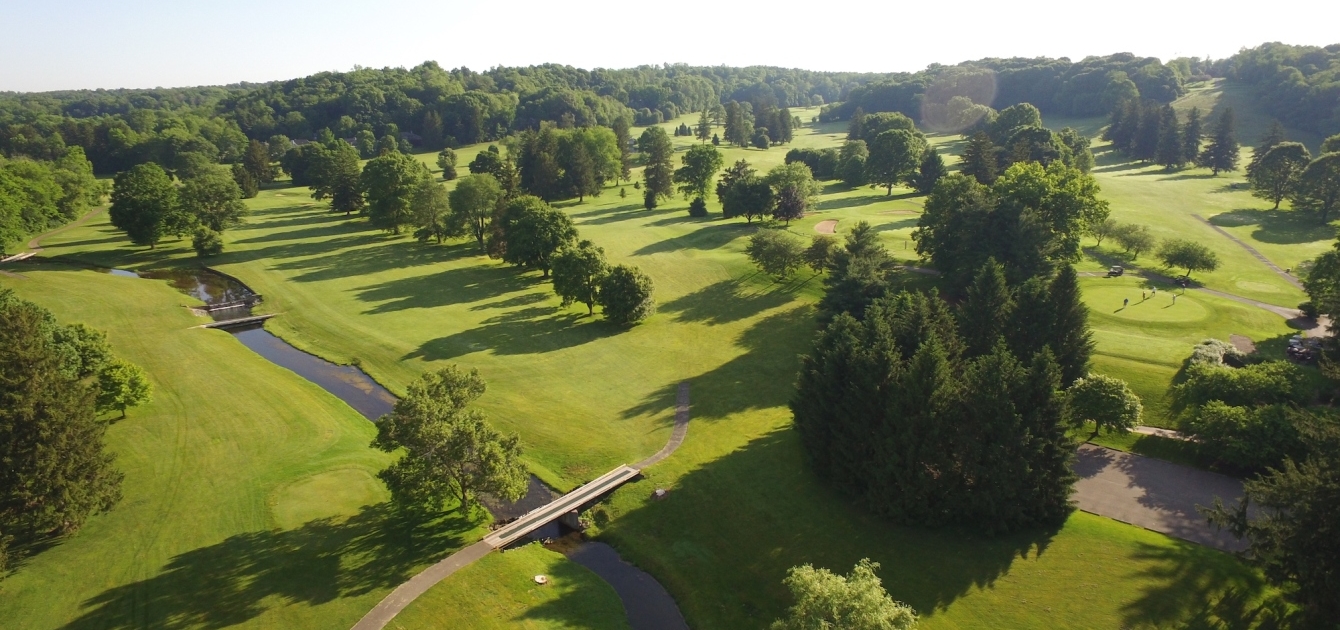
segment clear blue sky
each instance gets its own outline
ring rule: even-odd
[[[412,66],[431,58],[447,68],[562,63],[586,68],[681,62],[711,65],[774,65],[822,70],[905,71],[988,56],[1083,56],[1123,51],[1166,59],[1177,56],[1224,57],[1267,41],[1322,45],[1340,42],[1340,0],[1281,2],[1006,0],[991,2],[955,0],[807,2],[589,1],[323,0],[214,0],[0,0],[0,90],[39,91],[62,89],[204,85],[293,78],[324,70],[347,70],[355,66]]]

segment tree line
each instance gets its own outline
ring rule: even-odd
[[[59,226],[77,218],[93,207],[101,203],[107,192],[107,183],[95,179],[91,165],[79,147],[67,147],[56,159],[42,160],[21,157],[10,160],[0,156],[0,252],[8,251],[9,247],[25,241],[27,237]]]
[[[105,447],[106,422],[99,415],[117,411],[123,418],[127,409],[150,401],[151,387],[142,369],[115,356],[104,333],[80,324],[60,324],[48,310],[18,297],[9,289],[0,291],[0,393],[0,578],[11,560],[10,545],[16,541],[23,550],[33,543],[70,534],[81,528],[92,515],[109,510],[119,501],[122,477]]]

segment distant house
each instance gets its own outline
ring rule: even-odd
[[[299,147],[307,145],[312,143],[312,140],[302,139],[292,139],[291,144],[295,147]]]
[[[349,137],[345,138],[342,138],[342,140],[352,146],[357,146],[356,137]]]
[[[400,132],[399,136],[401,140],[405,140],[413,145],[417,146],[421,144],[424,138],[412,132]]]

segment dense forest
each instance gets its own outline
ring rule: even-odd
[[[1182,57],[1168,62],[1123,53],[1080,60],[1041,58],[983,59],[950,66],[934,65],[915,73],[834,73],[781,68],[671,65],[587,70],[557,65],[446,70],[433,61],[410,68],[358,68],[272,83],[145,90],[80,90],[43,93],[0,93],[0,153],[9,182],[0,191],[0,205],[12,206],[0,223],[6,242],[72,218],[102,190],[87,184],[86,159],[93,173],[111,175],[150,161],[162,166],[172,178],[201,172],[212,163],[241,164],[256,140],[267,146],[277,161],[290,145],[310,139],[326,144],[343,137],[367,159],[388,143],[433,150],[463,144],[500,140],[551,122],[561,129],[655,124],[693,111],[723,123],[744,111],[745,137],[727,141],[752,142],[753,125],[790,107],[823,105],[822,120],[847,120],[856,115],[898,112],[928,128],[959,131],[982,127],[1013,106],[1028,102],[1045,115],[1100,116],[1136,99],[1160,106],[1185,93],[1187,82],[1221,76],[1255,85],[1267,110],[1288,124],[1330,135],[1340,129],[1340,44],[1319,48],[1270,43],[1215,61]],[[42,210],[17,211],[24,199],[39,199]],[[50,183],[60,181],[62,203]]]

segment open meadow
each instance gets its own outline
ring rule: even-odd
[[[1252,603],[1272,593],[1257,574],[1228,555],[1089,514],[1074,513],[1061,529],[991,539],[891,526],[851,506],[810,474],[787,408],[800,355],[809,349],[823,279],[806,270],[782,284],[758,272],[742,253],[749,235],[760,229],[787,229],[808,239],[820,221],[836,220],[839,234],[858,220],[871,222],[894,257],[910,261],[922,197],[828,183],[813,214],[784,227],[722,220],[714,198],[709,219],[690,218],[682,198],[647,212],[630,182],[582,202],[557,203],[613,263],[634,263],[655,280],[658,315],[627,330],[587,315],[583,306],[562,307],[547,281],[482,256],[471,240],[429,244],[371,229],[364,219],[333,214],[304,189],[275,184],[250,201],[249,223],[226,233],[227,251],[208,263],[266,296],[261,310],[278,314],[266,327],[292,344],[338,363],[355,362],[397,394],[422,372],[452,363],[479,369],[490,388],[479,404],[495,427],[520,435],[529,469],[553,487],[566,491],[614,467],[652,455],[668,439],[678,383],[691,382],[692,422],[684,447],[610,498],[596,534],[665,584],[695,628],[762,627],[786,607],[785,569],[806,562],[846,572],[862,556],[877,560],[888,592],[918,609],[927,628],[1146,627],[1173,625],[1213,609],[1227,593]],[[111,427],[111,445],[127,475],[126,501],[71,540],[37,555],[0,587],[0,614],[27,627],[347,627],[412,572],[482,534],[482,524],[452,517],[419,530],[408,544],[384,505],[385,492],[372,475],[388,458],[367,446],[374,428],[340,401],[248,351],[224,333],[194,329],[187,298],[160,284],[45,264],[0,281],[60,316],[110,331],[116,350],[147,368],[157,389],[155,403]],[[1303,299],[1300,291],[1198,217],[1222,226],[1285,268],[1330,246],[1331,226],[1300,227],[1287,211],[1268,214],[1234,174],[1214,178],[1197,168],[1173,173],[1120,161],[1099,143],[1095,173],[1117,221],[1148,224],[1160,239],[1174,235],[1203,242],[1221,256],[1221,269],[1194,277],[1210,289],[1291,308]],[[1082,279],[1097,344],[1094,370],[1126,379],[1145,400],[1148,424],[1168,424],[1163,396],[1193,344],[1207,337],[1248,336],[1267,353],[1279,353],[1291,330],[1277,313],[1198,291],[1141,300],[1142,279]],[[558,554],[536,546],[488,558],[433,588],[390,627],[462,627],[486,609],[497,627],[604,627],[618,604],[605,584]],[[44,255],[131,269],[197,265],[189,242],[170,239],[151,250],[131,246],[102,214],[43,241]],[[795,112],[807,123],[791,145],[768,150],[723,148],[726,164],[745,158],[761,171],[781,163],[787,148],[840,145],[844,124],[809,125],[814,109]],[[1090,242],[1081,271],[1101,271],[1118,250]],[[538,594],[525,579],[538,571],[555,575],[557,588]],[[957,136],[930,136],[951,163],[963,144]],[[1095,134],[1103,122],[1088,119],[1062,122]],[[908,287],[927,286],[927,275],[903,272]],[[115,566],[92,577],[79,566]],[[462,166],[483,147],[459,150]],[[650,500],[654,488],[670,489],[666,500]]]

